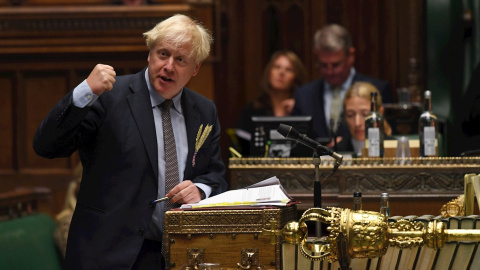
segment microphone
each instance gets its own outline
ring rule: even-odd
[[[284,124],[280,124],[276,131],[286,138],[294,139],[295,140],[317,151],[319,151],[332,157],[336,160],[333,171],[335,172],[341,164],[343,159],[343,156],[333,151],[329,148],[322,145],[318,142],[308,137],[307,135],[299,133],[297,130],[290,126]]]

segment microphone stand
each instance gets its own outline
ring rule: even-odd
[[[294,139],[300,142],[313,149],[314,149],[313,160],[313,164],[315,168],[314,195],[314,208],[322,208],[321,198],[322,194],[321,190],[320,171],[319,167],[321,162],[319,152],[327,154],[331,156],[335,159],[335,164],[332,173],[329,177],[335,173],[338,169],[342,162],[343,156],[327,148],[316,141],[309,138],[304,134],[301,134],[290,126],[284,124],[280,124],[277,131],[286,138]],[[321,229],[320,222],[317,222],[316,231],[316,236],[319,237],[321,236]]]
[[[337,124],[337,128],[335,131],[335,122],[333,118],[331,118],[330,121],[330,136],[332,139],[334,143],[334,149],[335,153],[337,150],[337,139],[336,139],[338,135],[337,136],[338,126]]]
[[[315,150],[313,154],[313,158],[312,162],[314,166],[315,170],[314,191],[314,207],[317,208],[321,208],[322,206],[322,193],[320,177],[320,169],[319,167],[321,163],[321,159],[319,155],[317,150]],[[316,222],[316,227],[315,236],[319,238],[321,237],[321,222]]]

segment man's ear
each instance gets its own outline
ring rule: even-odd
[[[201,66],[202,62],[198,62],[200,63],[196,64],[195,68],[193,72],[192,76],[196,76],[198,73]]]

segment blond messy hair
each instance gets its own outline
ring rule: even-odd
[[[376,91],[377,95],[377,104],[378,108],[382,106],[383,105],[381,95],[379,91],[373,84],[366,82],[355,82],[350,88],[344,96],[343,105],[345,108],[346,101],[351,98],[354,97],[359,97],[370,101],[371,99],[371,93]]]
[[[192,48],[190,56],[194,56],[196,64],[204,60],[208,57],[213,39],[209,31],[196,21],[185,15],[181,14],[176,14],[166,19],[159,23],[152,29],[142,34],[144,35],[147,47],[151,50],[156,46],[157,42],[162,41],[178,47],[189,44]]]

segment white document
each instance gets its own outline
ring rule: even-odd
[[[245,206],[265,206],[267,205],[284,206],[292,199],[283,188],[278,178],[274,176],[255,184],[242,189],[231,190],[203,200],[194,204],[184,204],[180,207],[184,209],[192,208],[213,207]]]

